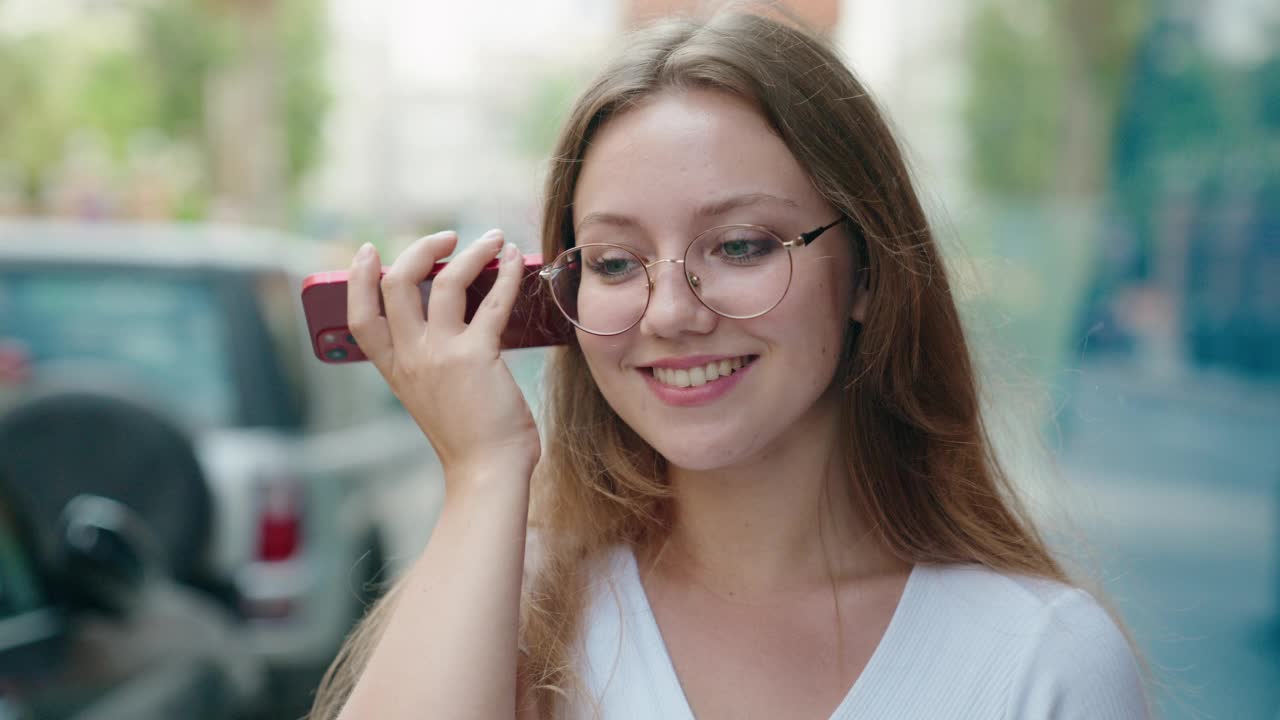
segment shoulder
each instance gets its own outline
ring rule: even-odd
[[[1077,588],[1051,579],[1001,572],[977,564],[920,564],[913,573],[912,584],[924,587],[912,589],[923,595],[935,611],[952,612],[976,619],[990,618],[999,620],[999,627],[1026,626],[1036,623],[1051,607],[1083,597],[1092,600],[1092,596]]]
[[[974,632],[983,632],[986,628],[997,627],[1005,634],[1015,633],[1019,637],[1056,628],[1071,632],[1094,632],[1113,631],[1123,637],[1116,623],[1090,593],[1080,588],[1051,579],[998,571],[974,564],[926,565],[917,566],[911,583],[922,586],[914,589],[931,611],[958,618],[963,617],[975,623]]]
[[[976,565],[922,566],[925,602],[946,625],[956,630],[970,646],[1007,653],[1010,684],[1008,692],[1009,717],[1066,718],[1145,718],[1147,705],[1141,671],[1128,638],[1105,608],[1086,590],[1049,579],[1000,572]]]

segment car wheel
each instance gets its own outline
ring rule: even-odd
[[[15,480],[16,490],[46,545],[44,555],[53,552],[47,544],[66,504],[78,494],[91,494],[113,499],[134,511],[157,537],[165,569],[180,582],[196,584],[205,571],[213,517],[213,502],[191,438],[177,421],[138,401],[101,392],[54,390],[33,396],[0,416],[0,463]]]

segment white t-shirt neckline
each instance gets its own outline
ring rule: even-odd
[[[667,686],[671,696],[681,698],[681,720],[696,720],[676,672],[641,580],[637,561],[631,547],[623,546],[621,550],[625,557],[620,590],[623,596],[632,598],[636,605],[635,630],[642,635],[639,646],[648,650],[646,661],[658,680]],[[890,668],[897,665],[891,654],[906,644],[899,636],[911,630],[903,619],[909,612],[924,570],[922,564],[914,564],[889,623],[864,668],[830,716],[830,720],[841,720],[848,717],[858,700],[861,688],[875,685],[881,668]]]

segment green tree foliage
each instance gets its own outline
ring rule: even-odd
[[[1112,118],[1123,89],[1133,51],[1150,11],[1145,0],[1019,0],[1015,2],[986,1],[979,10],[971,28],[972,87],[964,114],[973,151],[973,177],[982,190],[1011,198],[1043,195],[1059,189],[1065,163],[1088,160],[1074,155],[1082,151],[1103,158],[1109,139],[1104,133],[1065,155],[1058,150],[1079,116],[1073,112],[1083,106],[1090,108],[1101,118]]]
[[[148,60],[149,74],[147,82],[153,86],[160,100],[151,120],[158,128],[175,137],[202,138],[205,126],[206,83],[217,67],[225,63],[232,52],[230,30],[226,22],[201,0],[160,0],[141,5],[137,11],[138,34],[137,55]]]
[[[140,132],[158,133],[172,142],[203,151],[205,165],[197,174],[207,183],[211,151],[206,130],[209,81],[243,49],[228,10],[209,0],[146,0],[121,7],[118,17],[104,29],[89,20],[74,22],[40,34],[0,35],[0,107],[18,111],[0,113],[0,166],[16,167],[32,200],[38,197],[63,158],[66,146],[75,133],[92,132],[105,139],[116,160],[122,161],[132,139]],[[316,162],[329,98],[324,72],[326,48],[325,3],[321,0],[276,0],[279,15],[277,43],[288,182],[293,187]]]
[[[68,120],[63,113],[58,112],[48,87],[41,82],[41,69],[48,70],[44,60],[53,57],[47,38],[20,37],[0,44],[0,106],[7,110],[0,113],[0,162],[10,166],[12,172],[17,173],[26,193],[32,197],[38,191],[40,172],[51,165],[59,155]]]
[[[314,164],[318,156],[324,119],[331,100],[325,72],[325,61],[328,38],[324,12],[325,3],[314,0],[281,0],[281,47],[283,59],[284,117],[287,130],[287,168],[290,181],[296,184]]]
[[[968,249],[980,259],[982,292],[969,309],[979,328],[985,326],[1004,349],[1019,356],[1016,364],[1049,381],[1061,369],[1061,348],[1073,346],[1074,313],[1086,286],[1098,229],[1097,202],[1106,190],[1114,117],[1125,92],[1132,55],[1150,14],[1147,0],[983,0],[969,26],[971,83],[964,110],[974,188],[983,201],[965,229]]]
[[[1007,10],[989,3],[980,10],[974,22],[974,39],[972,60],[973,84],[965,112],[972,149],[972,167],[975,179],[983,189],[1009,195],[1039,194],[1047,190],[1052,180],[1049,156],[1062,106],[1062,82],[1052,49],[1043,47],[1047,39],[1019,31],[1013,24]]]
[[[519,147],[532,157],[542,158],[552,151],[556,137],[574,99],[586,82],[575,70],[558,68],[538,78],[533,84],[527,106],[522,113],[524,119],[519,128]]]

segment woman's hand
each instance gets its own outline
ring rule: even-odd
[[[454,259],[433,280],[424,318],[420,285],[436,263],[455,249],[458,236],[450,231],[421,238],[405,250],[379,281],[381,263],[373,245],[364,245],[353,260],[348,287],[348,324],[362,351],[369,357],[434,447],[448,477],[471,477],[470,469],[493,463],[522,463],[530,473],[540,455],[540,441],[531,411],[500,354],[500,333],[506,327],[517,295],[523,262],[515,245],[503,245],[503,233],[494,229]],[[498,278],[469,324],[464,322],[465,292],[486,264],[502,250]],[[385,303],[385,318],[379,313],[379,290]]]

